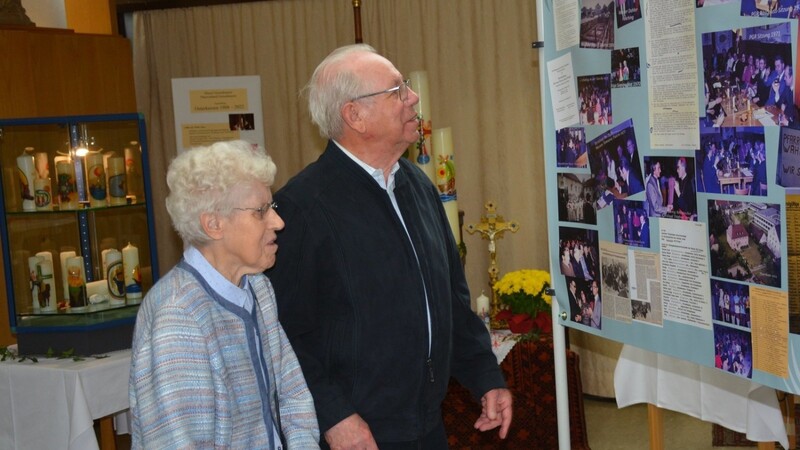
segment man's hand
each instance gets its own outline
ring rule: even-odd
[[[377,450],[378,448],[367,423],[357,414],[353,414],[330,428],[324,435],[327,442],[332,450]]]
[[[499,437],[505,439],[512,420],[512,395],[508,389],[492,389],[481,398],[482,412],[473,427],[483,432],[500,426]]]

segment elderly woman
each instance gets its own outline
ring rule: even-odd
[[[275,264],[276,232],[284,227],[269,190],[277,168],[264,150],[243,141],[230,141],[187,150],[172,161],[166,177],[170,192],[165,202],[174,227],[184,241],[183,259],[151,288],[140,307],[134,333],[129,394],[132,417],[132,442],[134,448],[194,448],[301,449],[318,448],[319,432],[313,402],[300,367],[278,319],[273,287],[261,272]]]

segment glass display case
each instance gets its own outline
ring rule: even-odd
[[[111,115],[0,120],[0,163],[3,194],[0,198],[0,222],[7,300],[11,331],[16,334],[20,353],[25,354],[72,351],[77,354],[90,355],[129,347],[139,303],[158,277],[156,246],[153,223],[144,119],[138,114]]]

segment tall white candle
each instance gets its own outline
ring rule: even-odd
[[[127,203],[126,194],[127,196],[127,181],[125,167],[125,162],[123,157],[113,156],[107,160],[108,168],[108,179],[109,201],[110,205],[123,205]]]
[[[133,198],[142,200],[144,195],[143,190],[143,185],[141,163],[141,152],[139,144],[137,141],[131,141],[129,147],[124,148],[124,154],[126,171],[127,185],[127,189],[128,195],[133,196]]]
[[[39,311],[41,306],[39,300],[39,295],[41,284],[40,265],[44,259],[40,256],[33,256],[28,258],[28,269],[30,284],[30,291],[32,299],[32,307],[34,311]]]
[[[73,310],[79,310],[88,306],[88,298],[86,290],[86,283],[85,272],[83,267],[84,261],[82,256],[72,256],[67,259],[67,273],[69,297],[69,307]]]
[[[431,138],[432,123],[431,116],[429,96],[429,86],[427,72],[423,71],[414,71],[409,74],[412,89],[418,95],[419,100],[415,108],[420,118],[419,130],[423,138],[410,146],[409,151],[410,158],[428,177],[433,182],[435,179],[435,164],[432,155],[433,152]]]
[[[490,313],[490,299],[485,295],[483,290],[476,300],[476,312],[479,316],[483,317]]]
[[[457,244],[461,243],[460,234],[460,228],[457,201],[456,178],[456,168],[453,145],[452,132],[451,127],[447,127],[433,130],[432,139],[437,169],[436,176],[436,183],[452,232]]]
[[[22,200],[22,211],[35,211],[36,207],[34,197],[34,181],[36,177],[36,173],[34,160],[34,156],[28,154],[25,152],[17,158],[18,177],[19,179],[21,196]]]
[[[103,207],[107,205],[107,200],[108,192],[106,186],[106,177],[103,162],[103,155],[98,152],[90,152],[85,156],[86,175],[86,179],[88,187],[90,207]]]
[[[69,300],[69,286],[68,281],[67,260],[71,257],[77,256],[75,251],[65,251],[59,253],[60,260],[60,264],[62,279],[63,290],[62,294],[60,298],[67,301]]]
[[[128,303],[135,303],[141,300],[142,294],[141,277],[139,267],[139,257],[138,248],[128,242],[128,245],[122,249],[122,256],[124,273],[125,287],[125,295]]]
[[[39,303],[42,311],[48,312],[52,312],[56,311],[57,299],[56,281],[55,279],[53,267],[52,256],[49,260],[44,257],[39,266],[40,268],[41,281],[39,297]]]

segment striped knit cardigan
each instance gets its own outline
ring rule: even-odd
[[[159,280],[146,296],[140,308],[134,332],[129,392],[132,421],[132,443],[134,448],[160,449],[175,448],[219,448],[254,449],[269,448],[269,434],[262,407],[269,398],[274,422],[289,449],[318,449],[319,433],[313,401],[294,352],[278,320],[273,287],[264,275],[248,276],[257,300],[256,316],[261,332],[262,349],[267,363],[270,393],[261,392],[253,362],[253,346],[248,343],[246,322],[253,316],[241,313],[241,309],[219,299],[194,273],[194,269],[182,262]]]

